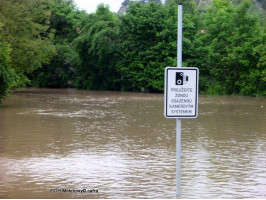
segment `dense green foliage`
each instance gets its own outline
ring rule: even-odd
[[[31,73],[38,68],[42,67],[42,65],[49,62],[51,57],[54,53],[54,48],[52,44],[53,34],[49,29],[49,19],[50,15],[49,0],[27,0],[23,1],[9,0],[0,0],[0,20],[1,24],[0,35],[0,100],[4,98],[10,89],[25,85],[28,80],[26,76],[27,73]]]
[[[82,23],[86,24],[81,29],[82,34],[73,41],[73,45],[80,56],[81,60],[81,65],[75,69],[75,73],[76,75],[75,86],[79,88],[88,89],[97,89],[114,90],[118,90],[117,79],[116,61],[118,48],[117,49],[118,43],[119,32],[117,19],[114,14],[110,12],[108,8],[102,4],[99,5],[96,13],[83,20],[87,21]]]
[[[16,84],[17,78],[13,69],[11,68],[10,63],[10,54],[11,50],[9,46],[9,45],[0,42],[0,102],[1,104],[1,99],[5,97],[11,88]]]
[[[175,21],[166,8],[162,4],[152,3],[142,5],[141,3],[136,3],[131,5],[126,15],[120,16],[121,23],[120,27],[121,31],[120,57],[117,68],[121,75],[120,81],[121,81],[121,90],[133,90],[138,91],[143,90],[162,91],[163,87],[163,73],[164,67],[173,63],[175,54],[176,44],[171,42],[171,37],[174,38],[176,32],[174,28]],[[168,45],[172,45],[169,48]]]
[[[43,67],[39,69],[28,75],[32,81],[31,84],[36,87],[46,87],[63,88],[71,86],[74,80],[74,69],[80,65],[80,61],[79,56],[76,51],[73,50],[71,43],[79,34],[80,30],[77,24],[81,18],[87,16],[85,12],[78,11],[72,1],[60,0],[54,0],[50,2],[50,30],[52,30],[54,34],[53,44],[56,50],[49,63],[43,64]]]
[[[202,75],[208,79],[206,85],[208,93],[231,94],[253,95],[265,93],[265,82],[262,80],[265,79],[265,71],[265,67],[259,67],[258,65],[260,57],[256,48],[261,48],[258,46],[265,45],[265,42],[262,30],[258,23],[258,19],[247,12],[250,6],[250,2],[246,1],[242,2],[239,6],[234,7],[232,3],[228,1],[214,1],[214,5],[208,9],[207,13],[202,16],[204,18],[204,22],[203,26],[207,33],[201,35],[197,38],[202,44],[200,47],[200,51],[205,53],[200,56],[204,61],[201,67],[203,73]]]
[[[56,53],[53,57],[49,64],[44,64],[43,67],[33,72],[30,76],[32,80],[31,83],[33,86],[37,87],[46,88],[44,87],[57,88],[65,88],[71,86],[74,79],[74,69],[78,66],[80,65],[80,61],[79,56],[72,48],[67,45],[61,44],[55,44]]]
[[[54,87],[58,88],[73,87],[87,89],[162,92],[164,87],[164,68],[168,66],[176,66],[177,32],[177,3],[183,3],[183,28],[183,66],[192,66],[200,68],[200,92],[210,94],[235,94],[255,96],[266,95],[265,87],[266,75],[266,20],[265,1],[256,0],[167,0],[165,6],[157,0],[123,1],[122,5],[128,7],[125,14],[120,13],[116,14],[111,12],[107,6],[100,4],[96,12],[91,14],[78,10],[72,0],[1,0],[0,5],[0,99],[4,98],[10,89],[24,85],[39,87]]]
[[[54,52],[54,48],[52,44],[53,37],[53,33],[49,31],[49,27],[50,21],[49,22],[50,13],[49,0],[27,0],[23,1],[9,0],[2,0],[0,3],[0,20],[3,25],[0,34],[1,39],[4,43],[9,44],[12,50],[10,53],[10,63],[18,76],[19,76],[19,80],[18,84],[23,85],[27,82],[26,73],[30,73],[39,68],[45,63],[49,63],[50,59]]]

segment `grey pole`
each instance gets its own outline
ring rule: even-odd
[[[181,119],[176,119],[176,151],[176,188],[176,196],[177,198],[181,198]]]
[[[176,193],[176,198],[181,198],[181,119],[177,118],[176,121],[176,188],[177,186]],[[177,67],[182,67],[182,18],[183,6],[182,4],[178,4],[178,31],[177,36],[178,34],[177,41]]]
[[[177,36],[178,34],[177,41],[177,67],[182,67],[182,16],[183,6],[184,5],[180,4],[178,6],[178,31]]]

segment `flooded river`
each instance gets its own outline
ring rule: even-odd
[[[25,89],[11,95],[0,107],[0,198],[175,198],[175,160],[176,150],[175,119],[165,119],[163,115],[163,94],[124,93],[120,92],[87,91],[71,89]],[[199,96],[199,115],[197,119],[182,119],[182,160],[181,185],[183,198],[266,198],[266,98],[216,96]]]

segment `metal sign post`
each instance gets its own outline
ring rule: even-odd
[[[181,120],[182,119],[178,118],[176,120],[176,198],[181,198]],[[183,6],[184,5],[180,4],[178,6],[178,17],[177,44],[177,67],[182,67],[182,20],[183,14],[182,16],[183,10]]]
[[[178,21],[177,38],[177,67],[182,67],[182,18],[183,6],[184,5],[180,4],[178,6]]]
[[[178,8],[178,20],[177,43],[177,67],[167,67],[165,70],[165,81],[164,110],[164,114],[166,118],[176,118],[176,198],[181,198],[181,118],[196,118],[198,114],[198,87],[199,75],[198,68],[194,67],[186,67],[182,68],[182,19],[183,5],[179,3]]]

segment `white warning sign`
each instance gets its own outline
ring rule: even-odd
[[[167,67],[165,70],[165,85],[164,108],[164,114],[166,118],[196,118],[198,114],[198,89],[199,75],[198,68],[194,67],[184,67],[180,68],[174,67]]]

